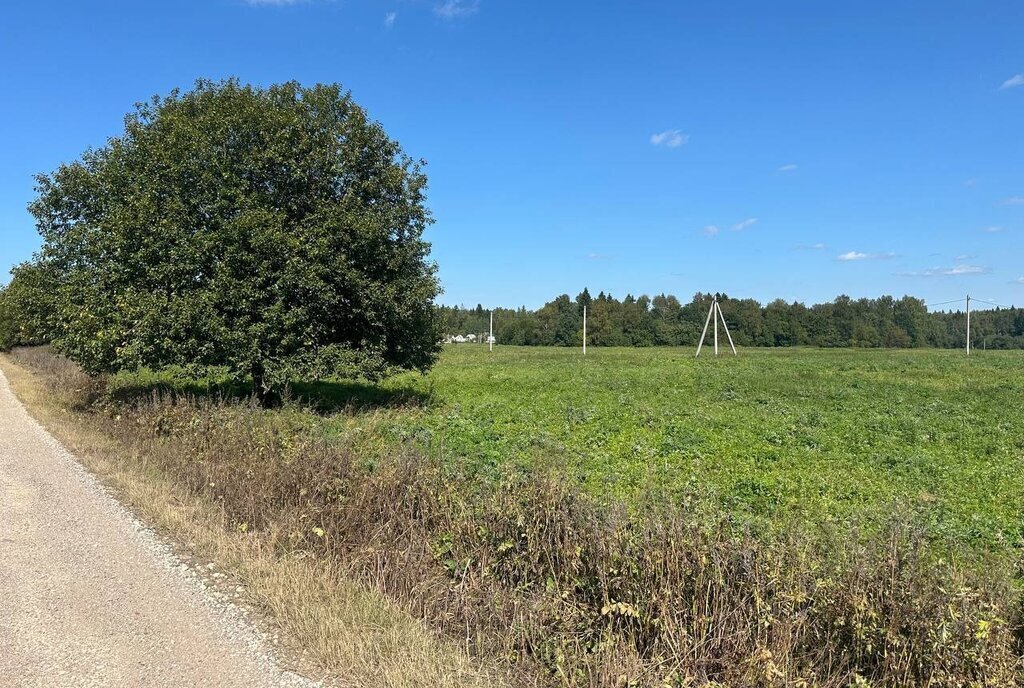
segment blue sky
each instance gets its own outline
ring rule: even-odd
[[[205,78],[235,77],[261,85],[287,80],[341,82],[412,156],[426,158],[436,224],[428,231],[444,287],[443,303],[537,306],[561,292],[674,293],[686,298],[698,290],[812,302],[848,295],[913,294],[934,302],[971,295],[1005,304],[1024,302],[1024,2],[1005,2],[547,2],[520,0],[372,0],[113,2],[9,2],[0,12],[0,270],[29,257],[39,244],[26,204],[33,198],[33,178],[118,133],[132,103]]]

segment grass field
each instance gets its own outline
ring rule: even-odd
[[[1024,504],[1024,352],[980,353],[968,359],[960,351],[824,350],[808,349],[744,350],[739,357],[693,359],[690,349],[591,349],[585,360],[576,349],[498,347],[492,354],[482,346],[450,346],[430,375],[407,374],[360,392],[362,411],[329,416],[326,430],[352,439],[366,456],[393,449],[393,443],[410,441],[430,452],[485,472],[508,464],[555,465],[573,472],[592,494],[625,497],[634,503],[644,493],[666,491],[673,496],[708,493],[738,516],[760,525],[783,522],[791,515],[805,520],[876,521],[898,504],[920,511],[937,536],[984,549],[1013,547],[1020,537]],[[342,386],[339,401],[353,390]]]
[[[244,535],[258,551],[327,571],[323,591],[275,589],[298,638],[316,648],[321,662],[338,664],[326,606],[333,579],[355,581],[426,624],[520,686],[819,686],[1022,685],[1019,630],[1024,627],[1019,548],[1023,500],[1020,374],[1024,353],[977,354],[928,351],[746,350],[737,358],[695,360],[687,349],[596,349],[584,360],[577,350],[468,347],[448,349],[430,375],[405,374],[378,385],[343,382],[296,385],[299,402],[263,409],[221,379],[141,371],[94,379],[45,349],[16,350],[9,356],[24,389],[35,389],[60,426],[101,439],[103,460],[149,489],[165,485],[177,504],[211,509],[196,527],[213,527],[215,538]],[[423,667],[444,668],[446,650]],[[197,395],[153,393],[169,387]],[[275,563],[272,574],[291,580]]]

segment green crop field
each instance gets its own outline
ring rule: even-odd
[[[776,349],[744,350],[739,357],[693,359],[692,349],[591,349],[585,359],[577,349],[504,347],[450,346],[429,376],[410,374],[391,379],[370,394],[378,402],[421,398],[415,403],[379,403],[326,419],[329,432],[347,436],[369,456],[407,442],[482,472],[510,465],[556,466],[577,476],[587,490],[602,496],[677,498],[694,494],[711,496],[740,518],[761,526],[783,523],[789,518],[873,523],[896,507],[919,510],[936,535],[975,548],[1009,551],[1021,536],[1024,496],[1024,352],[980,352],[968,359],[961,351]]]
[[[630,665],[673,672],[649,685],[698,685],[688,678],[713,666],[718,685],[927,685],[1019,684],[1024,496],[1024,351],[965,353],[937,350],[744,349],[739,357],[693,359],[693,349],[593,348],[586,358],[572,348],[448,347],[429,374],[401,374],[378,384],[348,380],[295,384],[280,405],[259,405],[249,386],[223,370],[198,379],[198,368],[124,372],[99,380],[43,349],[18,349],[10,358],[47,379],[62,418],[79,419],[115,445],[121,465],[167,477],[219,508],[217,520],[289,552],[340,565],[421,608],[427,621],[462,638],[495,638],[502,648],[527,647],[541,674],[563,676],[559,684],[591,683],[586,672],[605,665],[613,678]],[[788,666],[799,682],[777,673]]]

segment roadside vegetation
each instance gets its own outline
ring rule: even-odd
[[[933,546],[941,536],[912,502],[893,503],[886,519],[862,530],[854,518],[822,524],[796,518],[780,519],[775,529],[755,531],[723,502],[697,492],[638,491],[629,499],[582,484],[559,461],[515,460],[480,463],[456,443],[447,454],[421,444],[431,419],[472,409],[482,390],[450,382],[485,365],[484,353],[455,350],[427,379],[364,386],[347,409],[319,411],[297,398],[272,411],[230,394],[230,388],[156,375],[92,379],[42,349],[13,351],[8,360],[44,383],[66,411],[65,420],[107,437],[127,468],[139,461],[194,502],[214,505],[222,529],[275,552],[282,560],[318,561],[340,581],[355,581],[375,590],[482,659],[503,664],[507,677],[520,684],[591,686],[823,686],[1018,685],[1020,602],[1011,548],[980,548],[968,557]],[[693,374],[693,388],[710,384],[710,395],[682,407],[727,417],[729,407],[758,402],[737,386],[728,394],[696,372],[725,374],[727,360],[695,368],[679,359],[673,363]],[[490,367],[492,382],[521,371],[522,396],[530,396],[530,379],[551,378],[553,371],[513,350],[507,367]],[[609,359],[588,361],[629,378],[637,361],[623,351],[608,351]],[[786,359],[750,357],[767,375],[785,375]],[[860,359],[860,376],[883,379],[877,359]],[[822,367],[818,352],[792,352],[792,361]],[[917,364],[943,377],[942,361],[927,355]],[[719,447],[716,456],[743,465],[742,444],[729,456]],[[857,368],[857,359],[840,357],[835,369]],[[773,393],[788,404],[794,391],[782,385]],[[404,413],[406,433],[388,431]],[[875,442],[892,435],[892,428],[877,427]],[[620,389],[615,402],[629,408],[630,398]],[[755,388],[767,393],[772,383],[753,381]],[[386,451],[366,452],[375,441]]]
[[[204,489],[171,470],[173,454],[191,448],[198,436],[187,442],[168,433],[162,404],[145,400],[136,405],[121,405],[106,396],[104,381],[84,374],[76,365],[42,347],[0,354],[0,368],[26,408],[125,504],[172,542],[178,555],[204,575],[214,571],[225,578],[209,580],[213,588],[257,610],[258,626],[274,639],[284,665],[311,678],[326,679],[326,686],[361,686],[385,688],[499,688],[510,685],[499,668],[469,657],[464,642],[446,641],[393,600],[347,574],[334,561],[290,545],[286,534],[269,522],[264,529],[249,529],[233,518],[211,484]],[[235,420],[228,432],[238,433],[246,415],[259,416],[248,404],[234,404],[223,407]],[[202,463],[215,458],[210,445],[193,457]],[[187,404],[197,415],[211,406]]]

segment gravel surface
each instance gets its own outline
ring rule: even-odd
[[[280,668],[257,631],[243,620],[243,610],[209,595],[202,580],[172,554],[168,546],[118,504],[78,462],[25,411],[0,371],[0,686],[7,688],[108,687],[305,687],[318,685]]]

